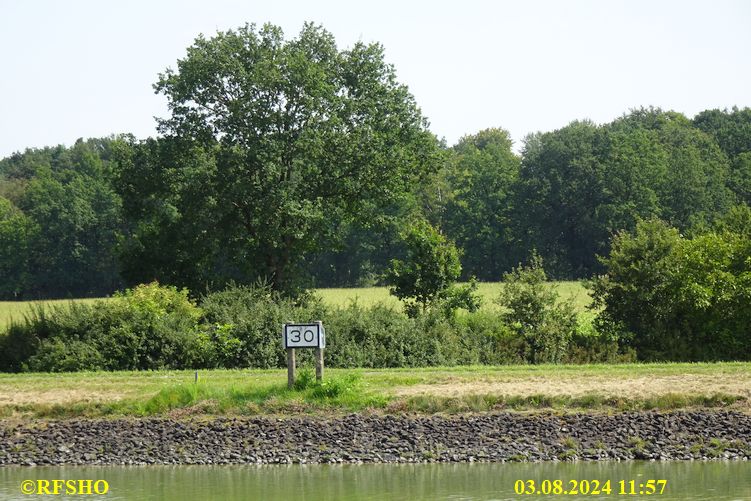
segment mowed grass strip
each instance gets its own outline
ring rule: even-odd
[[[354,301],[363,306],[369,306],[379,303],[390,305],[396,308],[400,308],[400,301],[395,297],[390,295],[387,287],[365,287],[363,288],[322,288],[315,291],[325,303],[333,307],[345,306]],[[94,298],[85,299],[32,301],[0,301],[0,330],[10,324],[11,320],[18,321],[23,321],[24,317],[29,314],[31,307],[42,305],[46,307],[66,306],[70,301],[89,303],[98,300]],[[555,286],[564,300],[571,299],[577,311],[586,315],[591,313],[586,308],[591,302],[591,298],[587,290],[580,282],[569,281],[551,282],[551,286]],[[499,307],[495,302],[503,286],[501,282],[487,282],[478,284],[478,292],[483,299],[482,309],[486,311],[498,311]]]
[[[640,364],[575,366],[565,365],[399,369],[328,369],[323,385],[310,380],[311,368],[302,369],[309,379],[304,387],[287,390],[285,370],[222,370],[200,371],[197,384],[194,371],[112,372],[49,374],[0,374],[0,416],[46,418],[124,416],[246,415],[270,414],[331,413],[371,410],[378,412],[471,412],[501,410],[524,411],[545,409],[562,410],[589,410],[674,409],[700,407],[730,407],[746,412],[751,411],[751,363],[719,363],[715,364]]]

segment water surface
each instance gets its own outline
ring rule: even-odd
[[[497,464],[335,465],[244,466],[62,467],[0,467],[0,499],[11,501],[39,499],[91,500],[95,499],[153,501],[256,500],[274,501],[363,500],[475,500],[542,499],[593,500],[597,499],[722,500],[751,500],[751,462],[629,462],[529,463]],[[540,495],[516,495],[514,489],[515,482],[533,480],[539,488],[543,481],[561,479],[568,488],[568,480],[610,480],[613,491],[610,496]],[[106,480],[110,488],[106,496],[87,495],[83,496],[68,495],[50,496],[25,495],[20,491],[23,480],[83,479]],[[664,493],[650,496],[618,495],[619,481],[635,481],[636,486],[650,480],[668,480]]]

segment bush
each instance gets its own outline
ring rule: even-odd
[[[38,350],[40,343],[40,339],[33,330],[28,329],[22,324],[14,323],[9,326],[7,333],[0,335],[0,371],[9,372],[18,372],[22,371],[27,360]]]
[[[583,363],[626,360],[615,343],[593,332],[576,334],[567,345],[568,355],[546,348],[533,347],[522,329],[505,321],[504,316],[484,311],[450,316],[441,308],[433,308],[414,318],[395,308],[381,304],[364,307],[353,301],[345,307],[326,309],[318,298],[310,296],[296,302],[279,296],[264,286],[235,286],[204,296],[200,308],[188,299],[187,291],[150,284],[126,291],[110,300],[52,308],[36,307],[22,324],[12,324],[6,335],[0,337],[0,370],[66,371],[213,368],[284,368],[287,362],[281,339],[282,323],[323,320],[327,331],[326,365],[330,367],[367,367],[371,368],[445,366],[475,364],[515,364],[533,361],[564,360]],[[554,312],[545,312],[541,337],[547,342],[552,322],[558,318]],[[313,350],[297,350],[299,366],[313,366]],[[327,386],[319,391],[336,391]]]
[[[453,285],[461,273],[460,254],[454,243],[446,239],[439,231],[424,220],[417,220],[409,225],[400,235],[406,248],[405,260],[393,259],[384,279],[390,287],[390,293],[404,302],[408,316],[413,317],[426,313],[429,308],[437,304],[448,316],[457,308],[465,308],[473,312],[479,307],[480,299],[475,293],[477,287],[473,279],[468,286],[460,287]]]
[[[59,337],[54,337],[43,342],[36,354],[29,359],[27,369],[36,372],[67,372],[100,370],[107,365],[100,351],[93,344],[79,340],[65,340]]]
[[[636,354],[633,348],[622,346],[616,340],[597,331],[591,323],[580,323],[570,342],[569,347],[563,362],[571,364],[614,363],[628,363],[636,361]]]
[[[388,306],[378,304],[368,308],[361,307],[358,303],[352,302],[348,306],[334,310],[330,314],[326,322],[327,344],[326,356],[332,366],[343,367],[411,367],[423,365],[433,365],[441,360],[439,339],[432,339],[418,327],[418,321]]]
[[[217,367],[236,368],[273,368],[286,366],[286,356],[282,344],[281,331],[283,323],[290,322],[309,322],[319,320],[325,317],[326,311],[321,301],[313,297],[308,297],[301,303],[274,293],[270,287],[264,285],[248,286],[231,285],[225,290],[208,294],[202,300],[202,308],[211,346],[213,347],[212,364]],[[304,361],[312,355],[305,350],[297,350],[302,352],[300,358]]]
[[[463,340],[471,345],[470,350],[476,354],[474,363],[489,365],[522,364],[527,362],[526,355],[528,348],[524,338],[507,324],[495,313],[478,312],[473,314],[461,316],[456,319],[456,329]]]
[[[634,349],[640,360],[704,361],[725,360],[747,360],[751,358],[751,339],[748,328],[751,323],[751,240],[744,235],[730,231],[713,232],[685,239],[674,229],[659,221],[639,222],[635,234],[621,233],[614,238],[610,256],[602,261],[608,272],[593,281],[594,307],[602,309],[596,321],[599,331]]]
[[[3,369],[8,370],[59,371],[98,370],[174,369],[205,366],[207,347],[205,336],[199,329],[200,309],[189,299],[186,291],[153,283],[128,290],[109,300],[97,301],[91,304],[71,303],[65,306],[48,309],[41,307],[34,308],[22,324],[12,324],[6,339],[7,343],[20,341],[15,351],[21,355],[10,355]]]
[[[511,326],[526,342],[529,350],[527,358],[530,363],[560,362],[564,359],[570,341],[577,327],[577,318],[572,301],[560,302],[558,292],[547,283],[547,277],[540,257],[534,253],[528,267],[519,266],[509,273],[504,274],[504,284],[497,302],[508,311],[502,314],[503,320]]]

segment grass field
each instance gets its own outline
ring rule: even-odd
[[[325,302],[331,305],[345,306],[350,301],[356,300],[361,304],[367,305],[379,302],[399,306],[399,299],[389,294],[387,287],[369,287],[367,288],[334,288],[318,289],[317,292]],[[578,312],[586,312],[587,306],[591,303],[591,299],[586,288],[580,282],[572,281],[551,282],[551,285],[556,287],[562,299],[566,300],[572,299]],[[500,308],[494,303],[504,285],[500,282],[484,282],[478,284],[478,292],[483,299],[483,309],[496,310]]]
[[[65,305],[72,300],[46,300],[42,301],[0,301],[0,329],[10,324],[11,320],[22,321],[24,317],[31,309],[35,305],[56,306]],[[77,302],[90,303],[98,299],[74,299],[73,301]]]
[[[728,407],[751,413],[751,363],[718,363],[714,364],[640,364],[575,366],[561,365],[362,370],[327,370],[323,385],[312,382],[296,390],[287,390],[285,370],[224,370],[200,371],[198,384],[194,382],[195,372],[187,371],[40,374],[0,374],[0,416],[7,418],[21,417],[124,416],[162,415],[171,416],[228,414],[232,415],[320,413],[371,410],[375,412],[418,412],[422,413],[506,410],[526,411],[544,409],[563,411],[584,409],[597,411],[707,407]]]
[[[332,306],[344,306],[353,300],[363,305],[369,305],[381,302],[398,307],[400,303],[398,299],[391,295],[386,287],[370,287],[368,288],[324,288],[316,291],[326,303]],[[32,304],[59,305],[65,305],[70,300],[55,300],[53,301],[40,301],[0,302],[0,328],[7,326],[12,319],[22,320]],[[550,285],[555,286],[563,299],[572,299],[578,311],[585,314],[589,314],[586,308],[590,303],[591,299],[587,291],[580,282],[555,282]],[[492,310],[497,310],[498,308],[494,301],[498,296],[503,283],[479,283],[478,291],[483,299],[483,309]],[[73,301],[90,302],[95,301],[95,299],[77,299]]]

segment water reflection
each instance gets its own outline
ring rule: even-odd
[[[111,489],[106,496],[60,496],[67,500],[90,500],[94,499],[151,501],[236,500],[302,501],[337,500],[429,500],[584,499],[589,500],[608,499],[711,500],[751,500],[751,462],[608,462],[590,463],[573,463],[504,464],[344,465],[340,466],[314,465],[223,467],[189,466],[119,467],[0,467],[0,499],[9,501],[50,498],[24,495],[21,491],[21,481],[28,479],[105,479]],[[534,480],[538,486],[545,480],[610,480],[614,492],[609,496],[519,496],[514,493],[514,482],[518,480]],[[649,496],[617,495],[619,480],[634,480],[637,485],[651,479],[669,481],[664,494]]]

